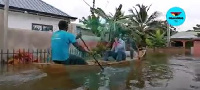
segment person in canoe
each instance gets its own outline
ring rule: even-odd
[[[105,52],[104,57],[104,61],[108,61],[108,59],[111,55],[116,61],[118,61],[126,60],[126,55],[125,50],[126,52],[125,47],[125,43],[122,39],[117,36],[116,35],[115,40],[112,46],[112,49]]]
[[[132,60],[133,58],[133,56],[134,58],[137,53],[137,48],[136,44],[133,39],[129,38],[127,40],[127,44],[128,48],[130,51],[130,56]]]
[[[58,24],[59,30],[53,33],[51,39],[52,58],[52,61],[57,64],[74,65],[84,65],[88,63],[82,58],[75,55],[70,54],[69,52],[70,44],[74,44],[72,45],[77,48],[79,51],[89,53],[91,52],[87,51],[81,46],[77,43],[76,39],[79,39],[81,36],[81,34],[79,34],[75,37],[76,36],[71,33],[67,32],[68,30],[68,22],[61,20]]]

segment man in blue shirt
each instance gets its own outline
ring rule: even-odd
[[[68,28],[68,23],[65,21],[63,21],[61,20],[58,25],[59,29],[59,30],[53,33],[51,39],[52,58],[53,62],[57,64],[73,65],[77,64],[82,65],[87,64],[85,60],[82,58],[75,55],[70,54],[69,51],[70,45],[73,44],[73,46],[77,48],[79,51],[84,52],[89,52],[87,51],[77,43],[76,39],[79,39],[81,36],[81,34],[77,35],[77,37],[76,37],[71,33],[67,32]]]

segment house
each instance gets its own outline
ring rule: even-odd
[[[4,49],[3,45],[7,44],[6,45],[8,49],[18,49],[22,48],[29,49],[45,49],[50,47],[50,39],[52,34],[51,32],[55,30],[58,30],[58,22],[61,20],[65,20],[69,22],[72,21],[76,20],[78,18],[69,15],[54,7],[46,3],[41,0],[9,0],[8,22],[7,38],[6,43],[3,43],[4,39],[3,20],[4,22],[4,0],[0,0],[0,49]],[[74,30],[76,26],[70,24],[69,27],[69,32],[75,33],[74,32]],[[48,33],[46,32],[49,31]]]
[[[183,50],[189,49],[192,55],[196,56],[200,56],[200,50],[199,52],[200,46],[200,32],[198,31],[191,30],[189,31],[179,32],[174,35],[171,36],[172,46],[177,47],[182,47],[185,49]]]
[[[184,32],[179,32],[171,36],[172,46],[176,47],[180,47],[189,48],[193,46],[193,39],[197,38],[199,36],[197,36],[199,32],[200,34],[200,32],[188,31],[182,31]]]
[[[54,7],[46,3],[41,0],[9,0],[9,4],[8,21],[8,28],[22,29],[27,30],[47,31],[59,30],[58,29],[58,23],[60,20],[73,21],[77,19],[78,18],[69,15]],[[0,11],[3,11],[4,7],[4,0],[0,0]]]
[[[41,0],[9,0],[8,24],[7,46],[8,49],[18,49],[22,48],[29,49],[35,49],[33,50],[40,49],[46,49],[50,47],[50,39],[52,34],[51,32],[57,30],[58,30],[58,23],[60,20],[73,21],[77,19],[76,17],[71,16],[52,6],[46,3]],[[95,46],[97,42],[96,40],[99,40],[99,38],[94,36],[92,33],[82,28],[84,32],[83,34],[84,34],[83,38],[86,42],[86,43],[92,47],[96,47]],[[4,0],[0,0],[0,29],[0,34],[3,34],[3,18]],[[72,33],[77,34],[77,32],[80,28],[79,25],[78,25],[74,23],[70,23],[68,31]],[[3,48],[3,42],[3,35],[0,35],[0,48]],[[50,33],[45,32],[49,30]]]

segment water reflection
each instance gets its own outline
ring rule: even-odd
[[[145,84],[144,76],[142,70],[143,69],[143,65],[141,61],[136,61],[134,65],[132,66],[134,66],[131,70],[128,76],[126,83],[126,89],[133,89],[135,87],[140,88],[144,88]]]
[[[197,63],[194,68],[195,78],[196,83],[197,82],[200,82],[200,63]]]
[[[87,73],[83,76],[85,80],[83,80],[84,84],[83,84],[85,88],[89,88],[91,90],[110,90],[110,88],[121,88],[118,86],[121,86],[125,82],[127,75],[130,70],[130,68],[129,67],[123,68],[118,68],[106,67],[104,71],[103,72],[95,73]],[[78,80],[77,82],[81,83],[80,82],[77,78],[76,76],[76,78],[74,77],[78,74],[75,73],[73,74],[71,74],[71,78]]]
[[[163,83],[166,83],[172,78],[173,74],[171,70],[167,64],[168,63],[167,56],[163,54],[159,54],[155,56],[151,55],[152,56],[147,55],[147,56],[149,59],[145,61],[136,61],[131,70],[129,74],[128,78],[126,82],[126,88],[128,89],[145,88],[146,85],[147,87],[147,84],[153,87],[157,87],[162,86]],[[165,82],[161,82],[162,80],[166,80]],[[167,85],[168,84],[164,85],[167,86]],[[155,57],[157,58],[154,58]]]

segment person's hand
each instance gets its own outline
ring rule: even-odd
[[[80,32],[78,35],[77,33],[76,39],[78,39],[82,37],[82,34]]]
[[[87,51],[89,55],[93,55],[97,52],[94,51]]]

